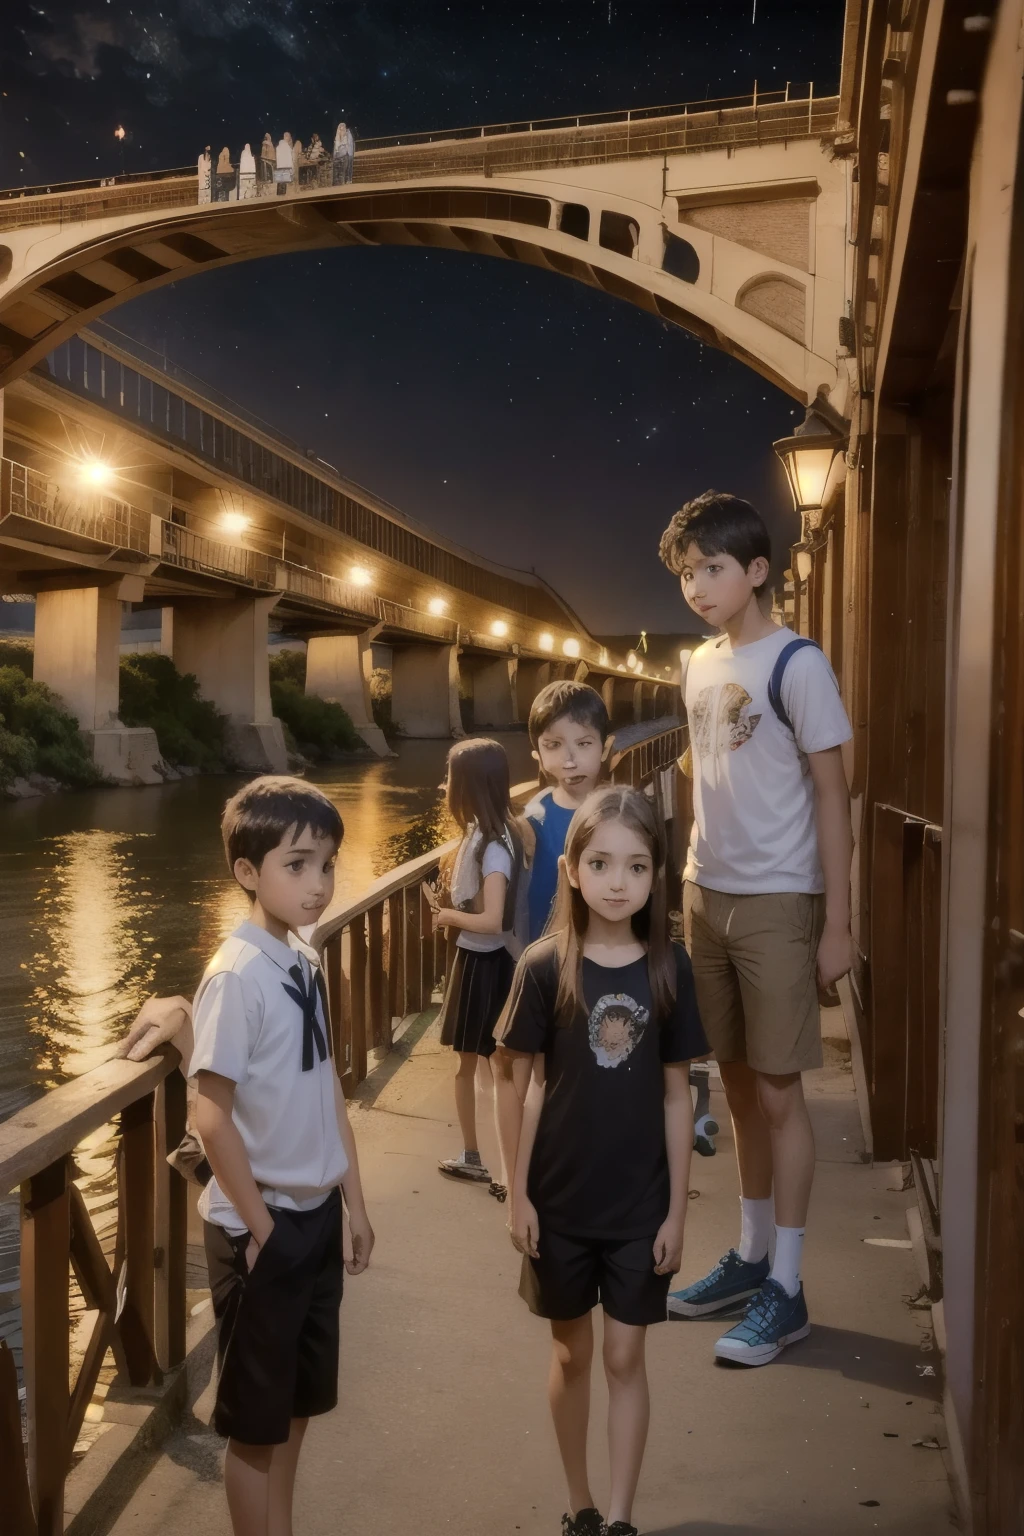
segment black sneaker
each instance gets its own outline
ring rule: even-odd
[[[616,1521],[611,1525],[604,1528],[605,1536],[640,1536],[636,1527],[623,1521]]]
[[[575,1519],[568,1514],[563,1514],[562,1521],[562,1536],[604,1536],[605,1528],[602,1518],[596,1509],[590,1508],[578,1511]]]

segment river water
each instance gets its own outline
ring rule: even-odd
[[[193,993],[209,957],[249,910],[245,895],[227,873],[219,836],[220,809],[242,778],[191,778],[161,787],[69,793],[0,805],[0,1120],[51,1088],[105,1060],[145,998],[154,993]],[[347,762],[308,774],[338,806],[346,828],[337,868],[335,908],[355,899],[373,878],[451,835],[438,788],[447,750],[446,742],[402,742],[394,759]],[[104,1128],[76,1153],[86,1202],[99,1230],[109,1229],[116,1210],[112,1131]],[[0,1335],[17,1345],[17,1199],[0,1199]],[[531,777],[529,740],[523,732],[504,735],[514,783]]]

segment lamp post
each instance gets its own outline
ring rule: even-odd
[[[119,141],[121,156],[121,171],[122,177],[125,173],[124,146],[126,135],[126,130],[121,124],[114,131],[114,137]]]
[[[844,421],[820,394],[807,411],[803,422],[792,436],[775,441],[772,446],[784,465],[795,509],[800,516],[803,531],[818,528],[835,461],[845,454],[848,439]]]

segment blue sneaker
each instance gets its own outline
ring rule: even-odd
[[[763,1365],[774,1359],[788,1345],[808,1336],[811,1329],[802,1285],[795,1297],[791,1297],[777,1281],[768,1279],[750,1304],[743,1319],[716,1342],[715,1357],[729,1362],[752,1366]]]
[[[704,1278],[683,1289],[670,1294],[667,1303],[669,1320],[701,1317],[736,1306],[752,1297],[756,1296],[771,1272],[768,1258],[755,1262],[743,1261],[735,1249],[731,1249]]]

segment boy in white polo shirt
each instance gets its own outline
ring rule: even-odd
[[[661,561],[680,578],[684,599],[717,634],[691,655],[684,686],[694,790],[694,824],[684,876],[684,920],[701,1018],[718,1060],[734,1129],[741,1190],[741,1240],[706,1276],[669,1297],[670,1317],[703,1317],[749,1302],[744,1318],[715,1344],[719,1359],[762,1366],[810,1331],[799,1267],[816,1154],[800,1074],[823,1063],[817,985],[828,986],[850,969],[853,953],[850,920],[851,827],[849,797],[840,747],[853,735],[834,676],[821,649],[764,616],[759,602],[769,575],[771,548],[767,529],[755,509],[740,498],[709,491],[676,512],[660,543]]]
[[[333,898],[335,858],[343,835],[341,817],[326,796],[298,779],[265,776],[246,785],[224,808],[222,831],[229,867],[252,900],[252,912],[210,961],[194,1001],[195,1046],[188,1075],[198,1078],[196,1122],[213,1174],[200,1197],[220,1363],[214,1425],[228,1440],[224,1483],[235,1536],[291,1531],[292,1496],[300,1448],[309,1417],[330,1411],[337,1403],[340,1304],[344,1269],[355,1275],[366,1268],[374,1240],[363,1201],[356,1151],[332,1055],[324,986],[316,953],[299,939],[297,930],[317,921]],[[348,1210],[353,1257],[343,1265],[341,1190]]]

